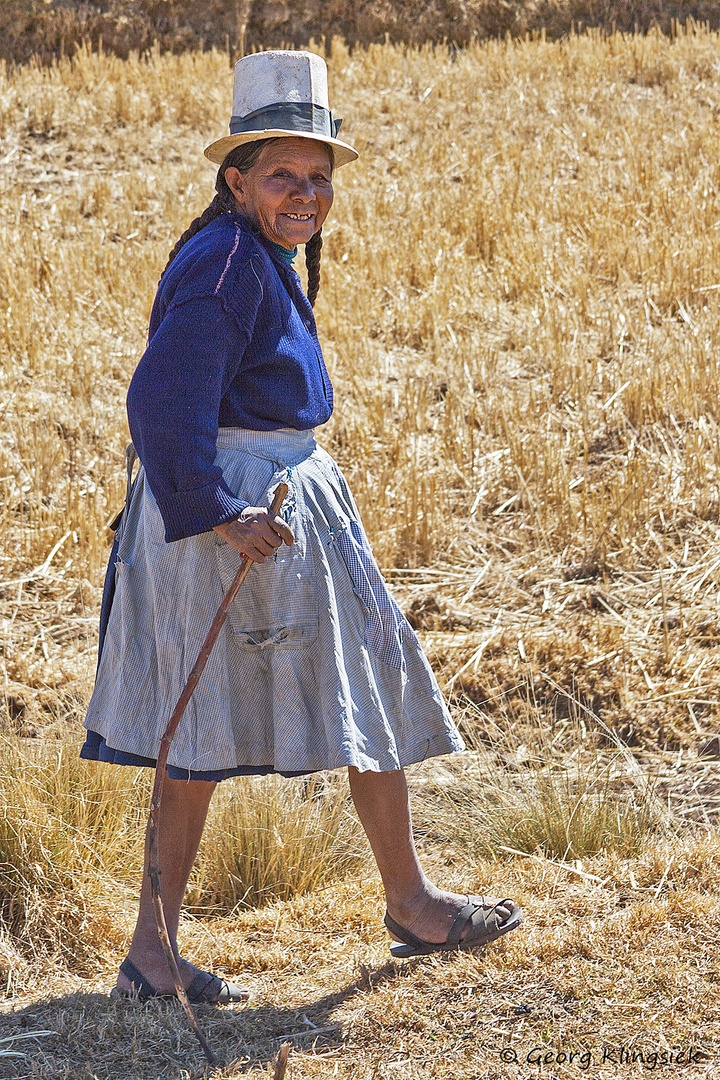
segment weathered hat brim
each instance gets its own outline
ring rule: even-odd
[[[287,129],[264,129],[260,130],[242,132],[227,136],[210,144],[204,151],[205,157],[215,164],[220,165],[231,151],[237,147],[251,142],[280,137],[304,138],[317,142],[325,143],[333,147],[335,168],[358,159],[358,152],[351,146],[335,138],[313,132],[306,132]]]

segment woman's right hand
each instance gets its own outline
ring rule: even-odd
[[[253,562],[263,563],[283,542],[291,547],[295,541],[294,534],[285,521],[265,507],[247,507],[237,519],[215,526],[214,530],[230,545],[245,555]]]

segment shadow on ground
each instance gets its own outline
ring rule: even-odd
[[[275,1060],[280,1044],[286,1040],[305,1053],[324,1053],[343,1044],[341,1024],[333,1018],[336,1009],[357,994],[363,994],[398,977],[398,968],[392,963],[376,968],[362,967],[359,977],[344,987],[294,1010],[269,1006],[229,1007],[200,1006],[197,1010],[198,1021],[218,1060],[214,1067],[206,1063],[200,1047],[178,1002],[165,1000],[140,1001],[118,999],[102,993],[77,993],[41,1000],[0,1016],[0,1079],[5,1080],[179,1080],[234,1076],[258,1069],[266,1076],[268,1063]]]

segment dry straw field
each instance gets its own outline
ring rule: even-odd
[[[291,1038],[289,1077],[419,1078],[634,1077],[683,1069],[712,1078],[720,1069],[718,763],[720,484],[720,38],[700,29],[670,36],[588,36],[447,48],[331,45],[331,93],[362,158],[337,176],[335,211],[326,231],[318,318],[339,404],[322,437],[348,472],[381,563],[425,645],[473,749],[460,759],[414,770],[418,833],[433,876],[453,887],[515,895],[528,912],[525,928],[483,955],[389,963],[380,897],[341,779],[313,785],[237,784],[220,795],[191,891],[182,941],[195,959],[247,981],[253,996],[247,1009],[205,1011],[201,1019],[223,1064],[214,1077],[266,1076],[281,1039]],[[171,242],[210,198],[213,176],[199,149],[224,130],[231,86],[228,56],[212,52],[122,60],[83,50],[56,66],[0,70],[0,413],[0,597],[4,768],[0,783],[0,976],[7,995],[0,1017],[0,1077],[69,1080],[197,1078],[207,1073],[181,1012],[170,1003],[123,1004],[107,998],[132,920],[147,777],[80,764],[75,755],[93,672],[100,584],[109,544],[107,524],[123,500],[124,392],[142,346],[154,288]]]

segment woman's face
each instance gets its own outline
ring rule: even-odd
[[[333,200],[330,153],[324,144],[308,139],[287,137],[271,143],[263,148],[256,163],[244,175],[235,167],[226,168],[225,178],[240,210],[260,231],[266,238],[289,250],[308,242],[325,221]]]

